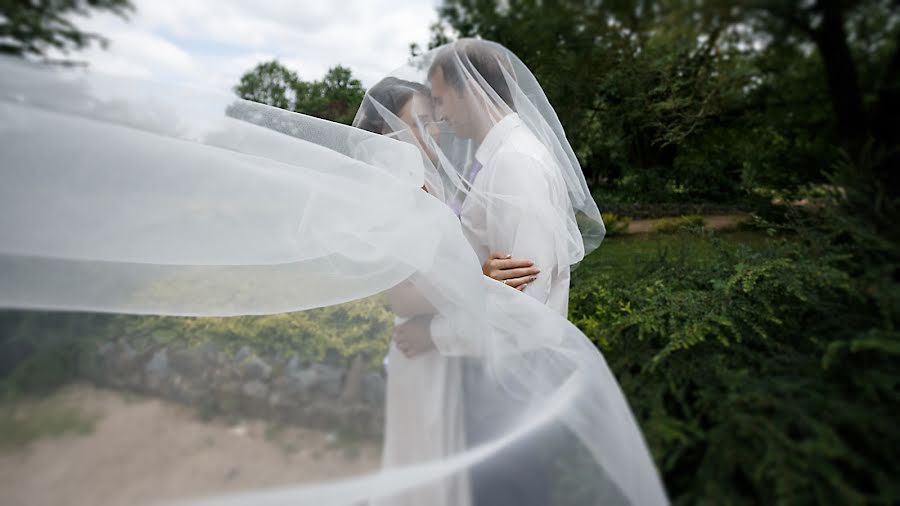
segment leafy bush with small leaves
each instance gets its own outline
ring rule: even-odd
[[[620,216],[614,213],[604,213],[602,217],[606,230],[606,236],[616,236],[626,234],[632,220],[628,217]]]
[[[836,204],[793,224],[790,235],[768,241],[763,247],[734,247],[713,235],[697,232],[683,237],[709,243],[703,258],[664,251],[626,278],[607,271],[573,285],[569,317],[602,349],[629,399],[676,504],[896,504],[900,499],[900,487],[895,478],[900,469],[900,436],[894,415],[900,408],[900,302],[898,245],[868,221]]]
[[[306,361],[323,361],[328,354],[340,360],[358,356],[368,359],[370,367],[378,367],[387,349],[393,325],[393,316],[384,297],[376,296],[338,305],[299,312],[260,316],[217,318],[172,317],[81,313],[0,311],[0,351],[12,359],[0,372],[0,392],[9,398],[22,394],[44,394],[77,377],[80,356],[99,342],[125,338],[140,351],[173,343],[196,345],[211,343],[233,354],[246,345],[256,354],[286,358],[296,356]]]
[[[671,233],[703,227],[704,223],[704,217],[697,215],[687,215],[689,216],[684,216],[669,218],[664,218],[657,221],[654,225],[654,231],[661,233]]]

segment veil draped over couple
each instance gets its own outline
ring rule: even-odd
[[[7,308],[189,316],[227,316],[287,313],[370,300],[391,313],[393,321],[385,364],[386,395],[378,400],[383,417],[381,468],[312,483],[298,475],[296,485],[184,500],[187,504],[270,505],[434,505],[667,504],[666,495],[640,430],[617,383],[596,347],[566,319],[570,272],[604,238],[603,222],[561,124],[534,76],[514,54],[496,43],[464,38],[414,58],[368,90],[351,127],[176,84],[51,69],[9,60],[0,62],[0,141],[3,157],[0,211],[0,306]],[[330,320],[339,329],[359,315]],[[383,339],[374,329],[369,339]]]

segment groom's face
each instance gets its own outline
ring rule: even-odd
[[[456,89],[445,81],[442,68],[437,67],[431,77],[431,89],[436,118],[440,121],[445,121],[458,137],[468,138],[471,136],[471,120],[468,108],[462,92]]]

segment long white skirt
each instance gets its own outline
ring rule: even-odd
[[[465,446],[461,359],[443,356],[434,350],[408,359],[392,342],[388,353],[385,432],[382,460],[385,468],[395,467],[441,459],[461,451]],[[377,506],[469,506],[471,502],[467,474],[463,473],[413,488],[401,494],[372,501]]]

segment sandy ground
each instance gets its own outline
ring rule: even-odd
[[[713,215],[703,216],[704,220],[704,227],[711,230],[721,230],[735,227],[740,220],[748,217],[750,215],[736,214],[731,215]],[[633,220],[629,225],[627,232],[629,234],[640,234],[653,232],[655,224],[661,220],[657,219],[645,219],[641,220]]]
[[[337,478],[361,473],[378,468],[379,450],[374,443],[342,442],[333,434],[296,428],[283,428],[256,421],[203,420],[190,408],[156,399],[140,397],[83,385],[71,385],[43,401],[73,407],[84,416],[94,417],[93,431],[42,438],[27,445],[0,453],[0,506],[70,506],[143,505],[162,500]]]

